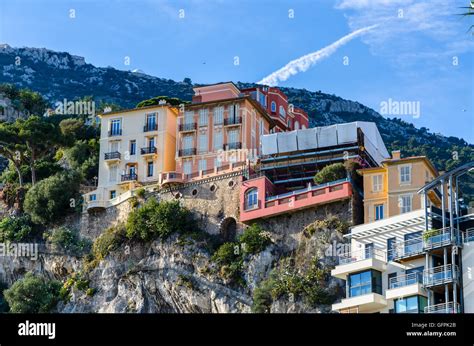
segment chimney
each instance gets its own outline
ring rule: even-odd
[[[392,151],[392,158],[393,160],[397,160],[401,159],[401,154],[400,150],[394,150],[396,151]]]

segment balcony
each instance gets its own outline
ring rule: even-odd
[[[168,172],[166,173],[162,173],[160,178],[161,182],[162,185],[167,184],[178,183],[182,183],[183,181],[183,174],[176,172]]]
[[[179,126],[179,131],[182,132],[186,132],[195,131],[197,128],[197,123],[195,122],[191,123],[187,123],[181,124]]]
[[[114,152],[109,152],[104,154],[104,160],[107,161],[119,161],[121,159],[121,155],[120,152],[116,151],[112,151]]]
[[[150,123],[145,125],[143,130],[144,132],[157,131],[158,127],[159,126],[155,123]]]
[[[443,228],[445,229],[431,230],[426,231],[423,233],[424,243],[424,248],[428,250],[434,249],[446,246],[451,244],[451,236],[450,227]]]
[[[223,149],[226,150],[233,150],[242,149],[242,143],[240,142],[231,142],[233,143],[228,143],[223,145]]]
[[[235,116],[237,117],[225,118],[224,121],[224,126],[231,126],[240,125],[242,122],[242,117],[240,116]]]
[[[387,302],[385,298],[381,295],[377,293],[371,293],[358,296],[342,299],[340,303],[333,304],[331,309],[336,311],[357,308],[358,313],[365,313],[376,312],[383,308],[387,306]]]
[[[464,234],[464,243],[468,243],[469,242],[474,241],[474,228],[470,228],[469,230],[468,228]]]
[[[434,286],[447,284],[453,282],[454,278],[458,278],[460,274],[459,273],[459,269],[457,265],[451,266],[453,265],[450,264],[427,269],[424,270],[423,275],[423,283],[425,287],[430,287]]]
[[[391,261],[400,261],[410,259],[414,257],[418,257],[425,253],[424,246],[422,236],[404,241],[398,242],[394,244],[393,248],[388,250],[388,259]]]
[[[125,182],[136,181],[137,179],[137,174],[123,174],[125,175],[121,175],[121,182]]]
[[[422,281],[423,276],[421,272],[417,272],[398,276],[390,279],[388,288],[385,294],[387,299],[395,299],[401,297],[405,297],[415,295],[421,295],[426,296],[427,294],[426,290],[422,286],[423,279]]]
[[[178,152],[178,156],[181,157],[191,156],[196,155],[196,148],[189,148],[185,149],[180,149]]]
[[[122,134],[122,129],[112,129],[114,130],[109,130],[108,133],[108,137],[121,136]]]
[[[379,270],[381,273],[387,269],[386,252],[380,249],[362,249],[349,252],[338,256],[339,260],[339,264],[331,271],[331,275],[338,278],[346,280],[347,279],[347,275],[356,272],[371,269]]]
[[[147,147],[141,148],[140,153],[141,151],[141,155],[152,155],[157,153],[157,148],[153,146],[154,147]]]
[[[459,313],[461,312],[459,303],[454,304],[454,302],[448,302],[444,303],[427,306],[424,308],[424,312],[427,313],[439,313],[450,314]]]

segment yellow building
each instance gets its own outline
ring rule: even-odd
[[[178,109],[166,104],[108,113],[100,115],[101,120],[99,172],[97,189],[85,195],[86,209],[105,208],[131,197],[133,189],[141,186],[158,184],[161,173],[174,171],[176,163],[175,159],[176,147],[176,128]]]
[[[422,197],[416,192],[423,186],[438,176],[438,172],[426,156],[421,156],[401,158],[401,151],[393,151],[391,159],[384,160],[381,167],[368,168],[359,170],[359,173],[363,176],[364,196],[364,223],[367,223],[409,212],[422,208]]]

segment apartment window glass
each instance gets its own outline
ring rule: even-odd
[[[245,197],[246,204],[245,209],[252,209],[258,206],[258,190],[259,189],[253,188],[246,192]]]
[[[205,109],[200,109],[199,112],[199,126],[207,126],[208,124],[208,110],[207,108]]]
[[[213,118],[214,116],[214,123],[215,125],[219,125],[223,124],[224,114],[224,106],[214,107]]]
[[[192,111],[186,111],[184,117],[184,124],[190,124],[194,123],[194,112]]]
[[[382,190],[382,175],[374,175],[373,177],[372,175],[373,188],[373,192],[377,192]]]
[[[409,285],[418,283],[422,283],[422,278],[424,267],[425,266],[419,266],[421,267],[412,268],[405,271],[406,277],[406,284]]]
[[[110,128],[111,135],[120,135],[121,129],[121,119],[115,119],[111,121],[111,130]]]
[[[365,258],[373,258],[374,252],[374,244],[372,243],[367,243],[369,244],[365,244],[364,249],[365,247]]]
[[[203,171],[207,170],[207,160],[205,159],[200,159],[198,165],[199,165],[198,169],[199,171]]]
[[[421,230],[417,232],[410,233],[404,235],[404,254],[406,255],[415,254],[421,252],[423,249],[422,234]]]
[[[204,153],[208,151],[208,138],[207,133],[202,133],[200,134],[199,135],[199,140],[198,149],[200,153]]]
[[[186,176],[187,175],[191,174],[192,170],[192,162],[188,160],[183,162],[183,172]]]
[[[147,129],[150,130],[155,130],[156,128],[156,123],[157,125],[156,118],[156,113],[151,113],[146,115],[146,121]]]
[[[424,308],[428,302],[426,297],[416,295],[416,296],[407,297],[398,299],[395,302],[395,313],[420,313],[424,312]]]
[[[411,180],[411,167],[407,165],[408,166],[401,166],[400,169],[400,182],[403,183],[409,183]]]
[[[109,182],[111,182],[112,183],[117,181],[118,170],[118,166],[116,165],[111,165],[109,169]]]
[[[217,156],[214,160],[214,166],[218,168],[222,166],[222,160],[218,157]]]
[[[232,130],[228,131],[228,143],[235,143],[239,142],[239,130]]]
[[[400,196],[400,212],[402,213],[406,213],[411,211],[412,209],[412,196],[410,195],[403,195],[405,196]]]
[[[152,161],[148,161],[150,162],[147,162],[147,177],[152,177],[154,174],[154,165]]]
[[[396,254],[396,238],[395,237],[387,239],[387,257],[388,261],[392,261],[395,258]]]
[[[276,105],[275,101],[272,101],[271,104],[271,112],[276,112]]]
[[[286,116],[286,112],[283,106],[280,105],[279,108],[279,114],[281,118],[285,118]]]
[[[260,104],[264,107],[266,107],[267,103],[266,100],[266,95],[260,92],[259,93],[259,100]]]
[[[128,173],[131,177],[132,176],[136,174],[136,166],[132,165],[133,166],[129,166],[128,169]]]
[[[152,148],[155,147],[155,137],[152,137],[148,138],[148,148]]]
[[[378,205],[375,205],[375,220],[380,220],[384,218],[384,205],[382,204]]]
[[[382,284],[381,273],[375,270],[366,271],[349,275],[349,297],[353,297],[371,293],[375,293],[382,294]]]
[[[89,201],[96,201],[97,197],[96,194],[93,194],[89,195]]]
[[[131,140],[130,142],[129,149],[130,155],[135,155],[136,153],[136,140]]]
[[[218,132],[214,132],[214,150],[219,150],[223,148],[223,133],[220,131],[216,131]]]
[[[193,147],[193,137],[192,135],[188,135],[183,137],[183,149],[192,149]]]
[[[110,199],[116,198],[116,192],[117,191],[114,190],[110,191],[110,195],[109,193]]]
[[[389,273],[387,277],[388,281],[388,286],[387,284],[388,289],[397,288],[398,286],[397,279],[396,281],[397,275],[397,273],[395,272],[393,273]]]

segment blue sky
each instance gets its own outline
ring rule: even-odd
[[[124,70],[139,69],[151,75],[178,80],[188,77],[197,83],[228,81],[256,82],[282,67],[290,61],[327,46],[355,30],[373,25],[377,27],[351,40],[307,69],[281,82],[277,85],[318,90],[360,102],[380,112],[382,102],[390,100],[420,102],[420,117],[407,114],[391,115],[444,134],[461,137],[474,144],[474,84],[474,37],[467,31],[473,20],[458,16],[468,0],[272,0],[192,0],[184,1],[138,0],[118,1],[0,0],[0,43],[7,43],[15,47],[43,47],[82,56],[89,62],[97,66],[111,66]],[[130,57],[130,65],[124,65],[125,57]],[[70,18],[71,10],[75,10],[75,18]],[[234,65],[237,56],[240,64]],[[350,62],[344,65],[344,57]]]

